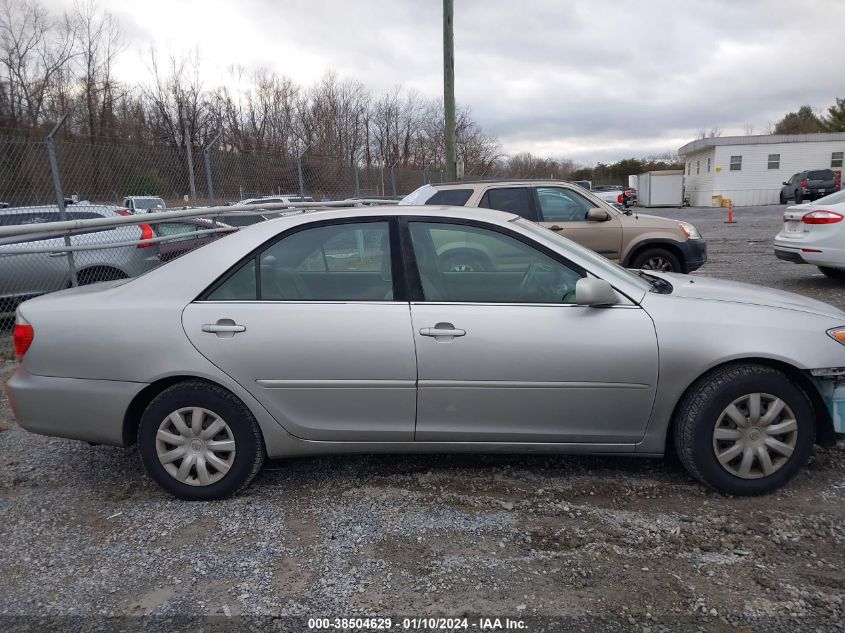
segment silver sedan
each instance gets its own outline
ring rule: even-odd
[[[137,444],[148,474],[167,490],[184,499],[215,499],[234,494],[248,484],[268,457],[357,452],[539,452],[609,454],[657,457],[674,450],[695,479],[729,494],[760,494],[781,487],[805,465],[815,440],[828,442],[844,430],[840,410],[845,399],[845,313],[826,304],[789,293],[699,277],[627,270],[542,227],[498,211],[442,207],[373,207],[298,214],[250,226],[142,276],[59,292],[26,302],[18,310],[14,341],[22,363],[6,387],[19,424],[33,432],[120,446]],[[457,270],[444,265],[457,252],[486,252],[492,264],[483,270]]]

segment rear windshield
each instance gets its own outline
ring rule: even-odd
[[[448,189],[438,191],[425,202],[425,205],[463,206],[468,200],[472,194],[473,189]]]
[[[808,172],[808,179],[813,180],[830,180],[834,179],[833,171],[829,170],[816,170]]]

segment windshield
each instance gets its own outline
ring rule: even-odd
[[[161,198],[134,198],[134,204],[136,209],[152,209],[159,208],[164,209],[166,205]]]
[[[437,189],[436,189],[430,185],[426,184],[407,195],[399,201],[398,205],[424,205],[428,199],[437,193]]]
[[[601,278],[605,278],[605,273],[611,277],[622,277],[628,282],[646,291],[652,290],[652,284],[644,278],[596,253],[551,230],[519,217],[514,223],[536,235],[556,243],[567,251],[575,251],[579,256],[588,261],[588,270]]]

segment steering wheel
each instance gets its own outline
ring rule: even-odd
[[[518,292],[521,296],[525,295],[534,281],[536,276],[536,271],[538,267],[538,262],[534,259],[529,265],[518,287]]]

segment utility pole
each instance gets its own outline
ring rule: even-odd
[[[445,124],[446,178],[449,182],[457,179],[456,140],[455,141],[456,127],[455,102],[454,91],[454,47],[453,24],[453,12],[454,0],[443,0],[443,51],[444,73],[444,102]]]
[[[185,114],[184,107],[180,107],[180,117],[182,118],[186,149],[186,155],[191,199],[192,203],[196,198],[196,191],[194,171],[192,157],[192,149],[189,126]]]

